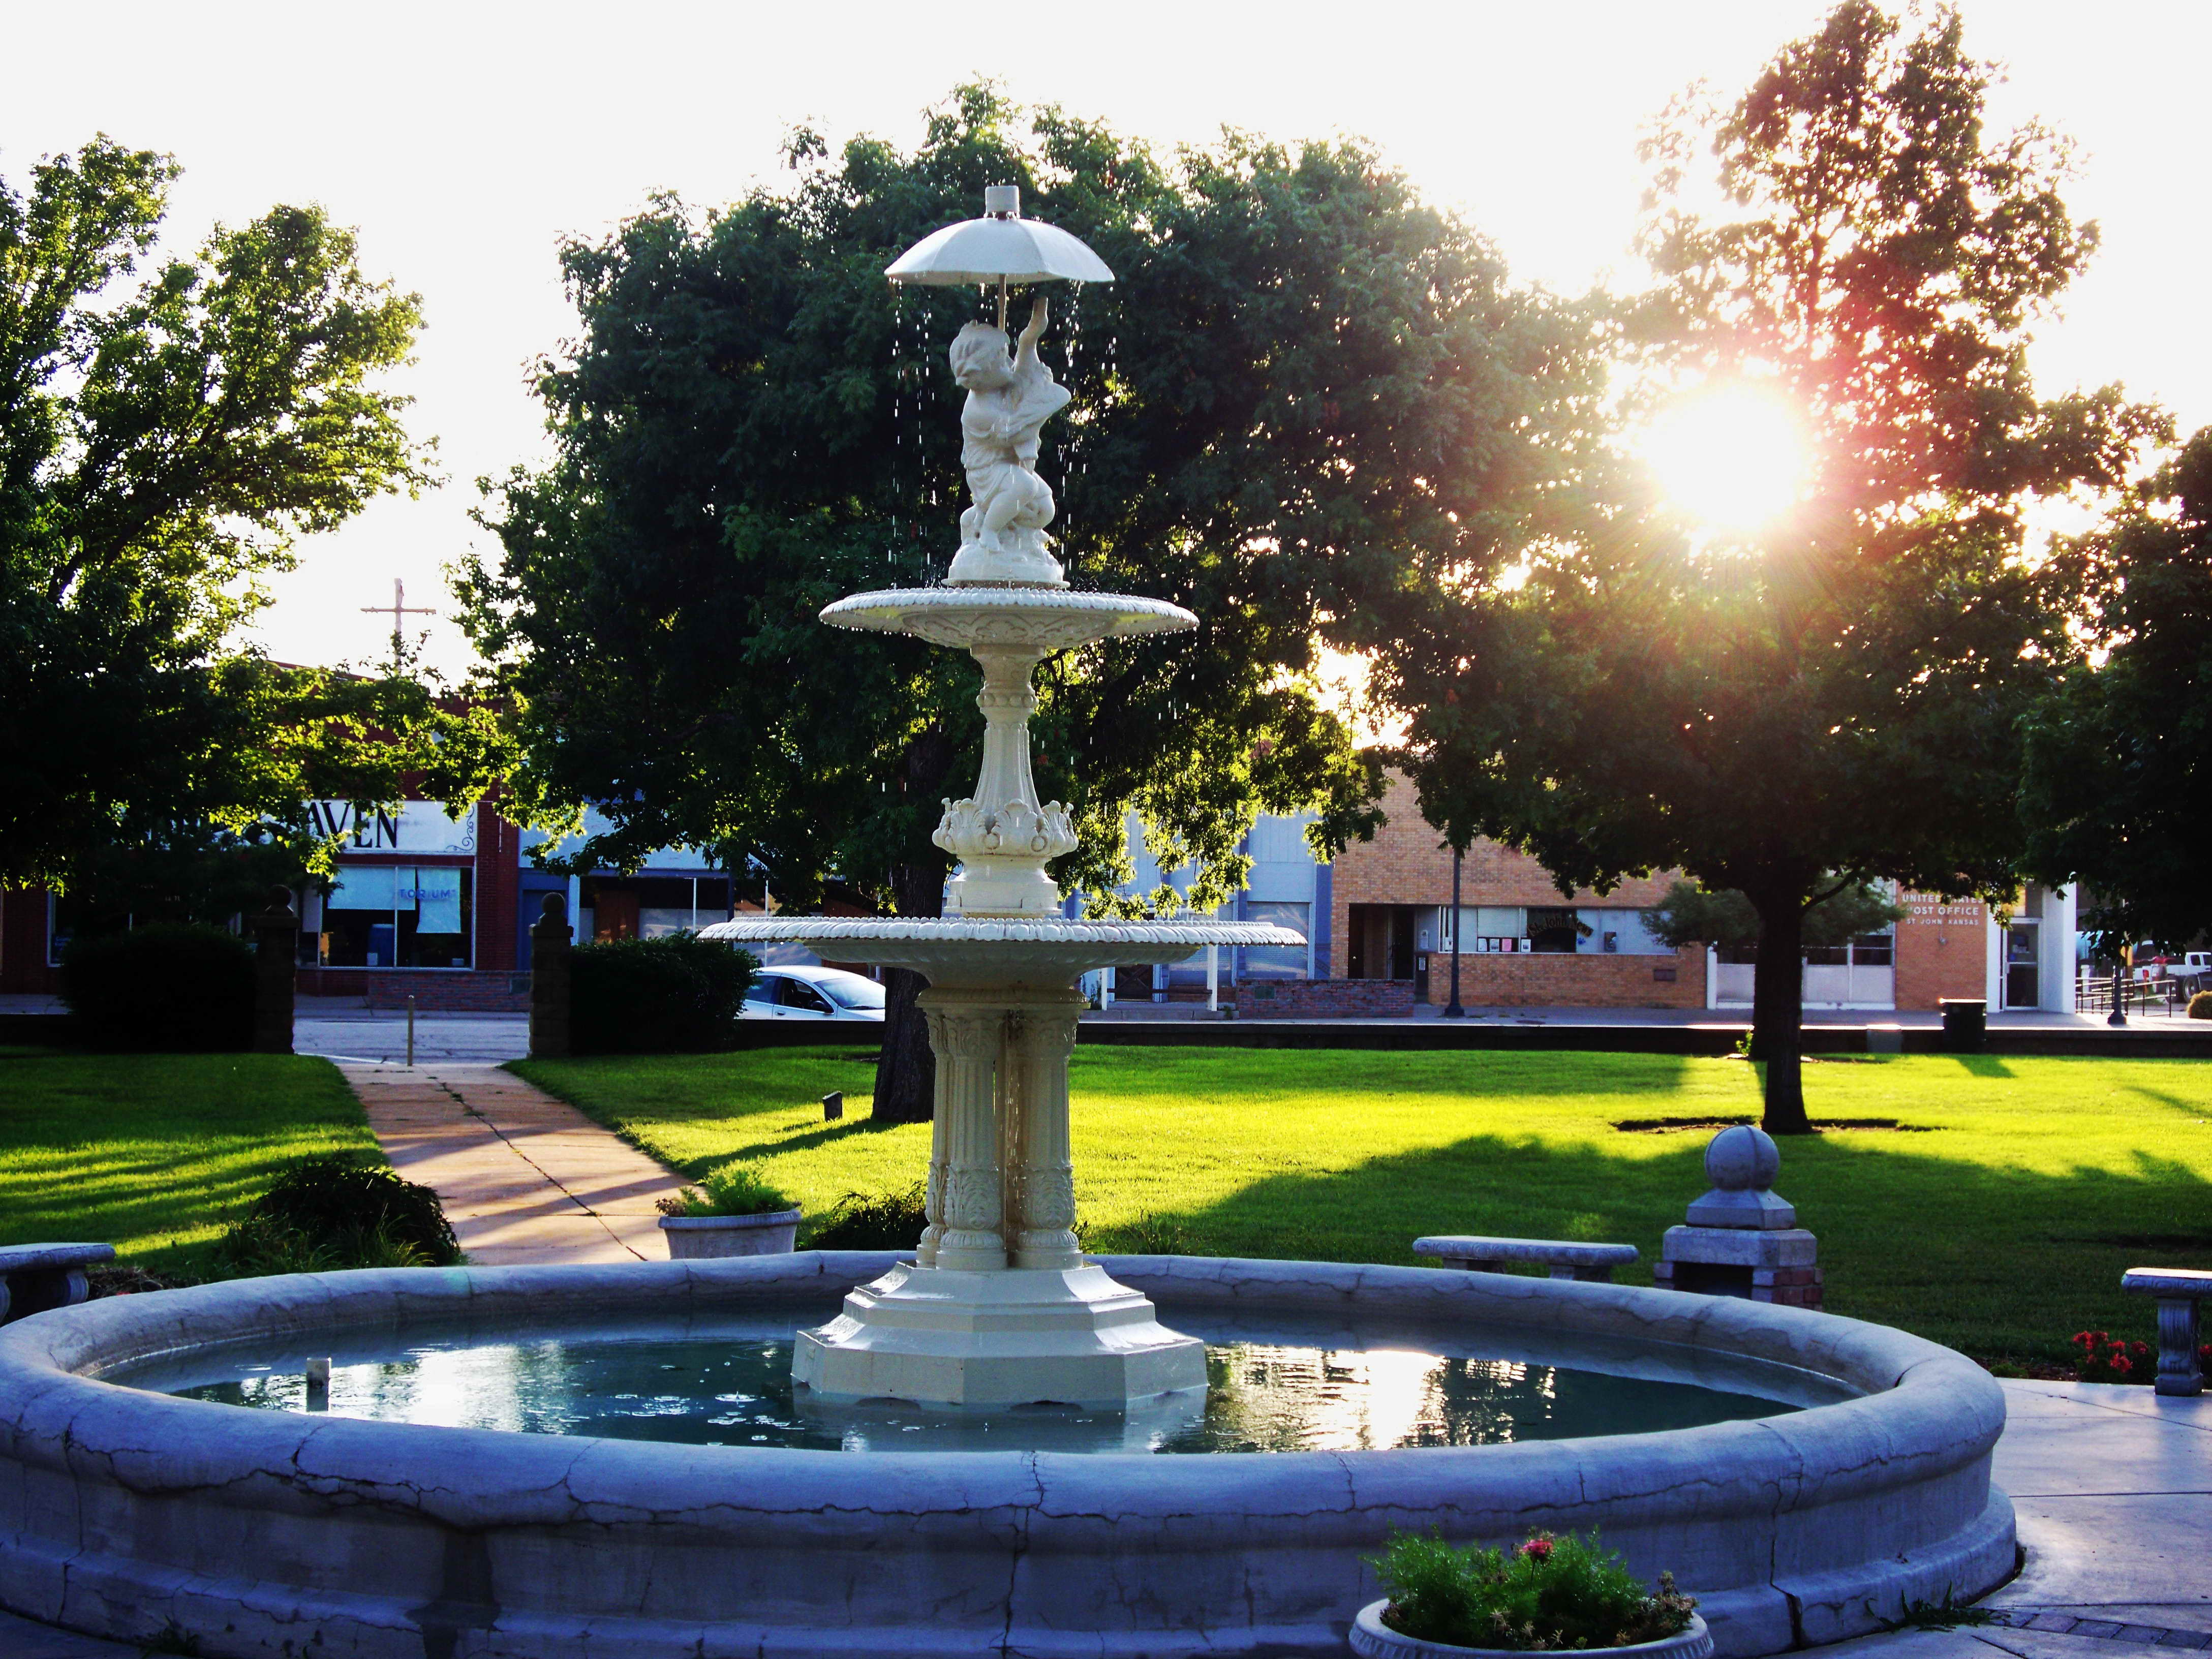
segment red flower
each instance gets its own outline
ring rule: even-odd
[[[1553,1551],[1553,1540],[1548,1535],[1540,1535],[1528,1540],[1521,1546],[1518,1553],[1538,1562],[1547,1560]]]

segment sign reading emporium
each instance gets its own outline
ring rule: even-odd
[[[321,836],[343,838],[350,851],[425,854],[473,854],[476,850],[476,813],[465,809],[459,820],[449,817],[442,806],[434,802],[405,802],[394,810],[362,807],[351,802],[313,799],[307,804],[310,826]]]

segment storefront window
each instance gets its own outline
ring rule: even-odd
[[[1529,907],[1527,911],[1526,933],[1531,950],[1538,953],[1571,954],[1577,951],[1582,931],[1576,910],[1568,907]]]
[[[77,929],[79,907],[76,900],[65,896],[49,896],[49,917],[47,966],[59,966],[64,951]]]
[[[638,938],[658,938],[725,921],[730,915],[730,881],[726,876],[641,876],[627,878],[587,876],[580,882],[579,938],[599,942]]]
[[[1304,978],[1310,972],[1309,945],[1294,946],[1253,946],[1243,949],[1243,975],[1256,979]],[[1288,928],[1310,940],[1310,905],[1304,902],[1252,902],[1246,904],[1246,921]]]
[[[322,965],[329,967],[409,968],[466,968],[471,965],[473,872],[459,866],[351,866],[342,868],[332,892],[323,900],[318,954]]]

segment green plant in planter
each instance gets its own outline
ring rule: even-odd
[[[1617,1553],[1600,1550],[1595,1531],[1588,1538],[1539,1532],[1509,1553],[1494,1548],[1454,1548],[1437,1534],[1395,1534],[1376,1566],[1390,1601],[1382,1618],[1391,1629],[1419,1640],[1463,1647],[1542,1651],[1626,1646],[1662,1639],[1688,1626],[1696,1602],[1676,1590],[1670,1573],[1662,1575],[1656,1593],[1628,1570]]]
[[[657,1207],[665,1214],[673,1217],[715,1217],[747,1216],[787,1211],[798,1207],[796,1200],[767,1181],[755,1166],[735,1163],[704,1178],[698,1188],[684,1187],[676,1197],[659,1200]]]

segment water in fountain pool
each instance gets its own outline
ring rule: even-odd
[[[1796,1373],[1731,1376],[1737,1388],[1715,1388],[1641,1364],[1642,1376],[1601,1370],[1605,1354],[1580,1355],[1581,1364],[1546,1364],[1496,1333],[1358,1332],[1338,1326],[1178,1322],[1207,1342],[1207,1389],[1143,1403],[1124,1413],[1048,1406],[966,1413],[888,1402],[832,1407],[793,1388],[789,1365],[796,1322],[788,1318],[521,1331],[501,1341],[453,1332],[396,1345],[371,1339],[334,1355],[327,1408],[331,1414],[386,1421],[707,1444],[856,1451],[1046,1450],[1066,1452],[1251,1453],[1453,1446],[1668,1430],[1784,1413],[1835,1395]],[[306,1411],[305,1356],[211,1349],[142,1366],[112,1379],[227,1406]]]

